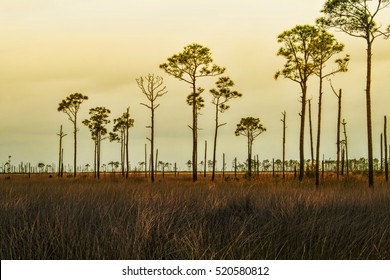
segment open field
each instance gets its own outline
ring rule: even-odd
[[[265,175],[255,180],[223,181],[219,179],[214,185],[208,178],[193,183],[186,177],[159,179],[154,186],[141,177],[123,179],[119,177],[106,177],[99,180],[88,178],[48,178],[42,175],[29,178],[22,176],[0,177],[0,259],[390,259],[390,187],[378,179],[374,190],[369,189],[365,178],[355,176],[337,181],[333,178],[327,178],[317,192],[312,179],[300,183],[292,178],[284,180]]]

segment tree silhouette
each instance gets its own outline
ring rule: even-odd
[[[77,167],[77,130],[78,132],[77,123],[77,117],[80,107],[81,104],[86,100],[88,100],[88,97],[80,93],[73,93],[75,94],[70,94],[66,99],[62,100],[57,109],[59,112],[63,112],[66,113],[70,121],[72,122],[74,130],[73,132],[74,134],[74,177],[76,177]]]
[[[107,130],[105,126],[110,123],[109,116],[110,110],[104,107],[96,107],[89,110],[90,119],[85,119],[82,123],[89,128],[91,133],[91,137],[94,142],[95,146],[94,153],[94,164],[95,176],[100,179],[100,167],[101,145],[101,141],[107,138],[102,136],[107,135]]]
[[[342,122],[343,128],[344,140],[341,141],[341,142],[344,146],[345,147],[346,161],[347,177],[349,173],[349,166],[348,149],[348,142],[346,128],[346,122],[344,118]]]
[[[266,129],[260,122],[260,118],[247,117],[241,119],[240,123],[238,123],[235,131],[235,135],[237,136],[242,135],[246,137],[247,137],[248,155],[248,177],[250,178],[252,174],[251,175],[252,167],[252,151],[253,143],[256,137],[257,137],[261,134],[266,131]]]
[[[281,121],[283,125],[283,132],[282,149],[282,166],[283,178],[285,178],[285,161],[286,139],[286,112],[285,110],[282,114],[283,118],[282,117]]]
[[[332,84],[331,80],[329,80],[330,82],[331,88],[333,92],[338,99],[338,104],[337,131],[336,150],[336,173],[337,178],[339,178],[340,168],[340,150],[341,142],[340,137],[341,139],[341,121],[342,101],[342,89],[339,89],[339,93],[337,93]]]
[[[319,31],[314,26],[308,25],[298,25],[290,30],[282,32],[278,37],[278,43],[282,43],[283,45],[276,54],[285,58],[286,62],[283,69],[275,73],[275,79],[277,79],[281,76],[299,84],[301,89],[301,92],[300,135],[299,153],[300,157],[299,179],[302,180],[304,175],[304,139],[305,121],[308,81],[309,77],[315,73],[317,66],[315,62],[313,62],[312,55],[315,50],[313,47],[313,43],[316,39]]]
[[[318,29],[318,38],[314,42],[313,48],[316,51],[312,52],[313,59],[318,66],[317,70],[315,73],[319,78],[319,91],[318,114],[317,132],[316,155],[316,163],[315,167],[316,181],[316,187],[320,186],[319,185],[320,145],[321,129],[322,106],[323,86],[323,80],[337,73],[342,72],[346,72],[349,60],[349,55],[346,55],[344,58],[336,60],[337,68],[326,73],[325,72],[326,63],[335,55],[343,51],[344,45],[338,42],[337,41],[334,36],[325,30],[320,26]]]
[[[390,5],[390,2],[386,0],[379,0],[375,1],[369,0],[327,0],[322,10],[325,16],[317,21],[329,27],[333,27],[353,37],[361,38],[365,40],[367,45],[366,52],[366,109],[367,127],[368,149],[368,179],[369,187],[374,187],[373,147],[372,132],[371,109],[371,97],[372,55],[372,45],[376,38],[383,36],[387,39],[390,35],[390,24],[385,31],[381,31],[381,25],[378,26],[374,19],[379,13],[379,12]]]
[[[134,119],[130,118],[129,108],[127,108],[126,112],[123,113],[121,117],[114,119],[114,123],[113,132],[110,132],[109,135],[110,142],[116,141],[121,144],[121,168],[122,176],[125,176],[125,165],[126,167],[126,177],[128,177],[129,169],[129,149],[128,145],[129,139],[129,128],[134,127]]]
[[[384,143],[385,147],[384,152],[384,156],[385,174],[385,179],[387,183],[389,179],[388,161],[388,152],[387,135],[387,116],[384,116],[384,133],[383,131],[384,139]]]
[[[146,96],[150,103],[149,104],[141,103],[141,105],[145,106],[151,110],[151,125],[147,127],[151,129],[151,135],[148,139],[151,143],[151,181],[153,182],[155,181],[154,166],[154,151],[155,119],[155,110],[161,105],[156,103],[157,98],[161,97],[167,93],[166,88],[163,84],[163,78],[150,73],[148,76],[136,79],[138,85],[144,95]]]
[[[210,92],[212,94],[213,98],[212,102],[215,106],[215,132],[214,137],[213,158],[212,181],[214,181],[215,177],[215,171],[216,151],[217,141],[218,129],[222,126],[227,124],[225,123],[219,124],[219,113],[223,113],[231,107],[226,104],[233,98],[241,97],[243,95],[236,91],[232,91],[230,88],[234,86],[234,82],[228,77],[220,77],[216,83],[217,89],[211,89]]]
[[[210,49],[195,43],[184,47],[183,51],[168,58],[168,62],[160,65],[160,68],[164,70],[168,74],[191,85],[192,91],[187,98],[187,104],[192,107],[192,115],[193,119],[192,126],[189,127],[192,130],[193,138],[192,165],[193,181],[197,181],[197,155],[198,133],[198,112],[203,106],[204,101],[200,94],[205,90],[202,88],[197,86],[197,82],[198,78],[221,75],[226,70],[212,63],[213,61],[211,54]]]
[[[62,138],[66,136],[67,134],[64,133],[62,129],[62,124],[60,127],[60,132],[56,135],[58,135],[60,139],[59,140],[59,156],[58,173],[58,177],[61,177],[62,172],[61,172],[63,164],[63,155],[62,142]]]

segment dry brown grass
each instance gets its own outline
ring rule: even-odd
[[[194,184],[185,178],[161,180],[152,186],[142,178],[107,178],[96,180],[90,178],[60,179],[12,177],[9,181],[0,176],[0,259],[390,259],[390,187],[380,182],[372,192],[366,185],[366,180],[355,177],[343,182],[328,177],[319,190],[315,191],[312,180],[301,183],[292,179],[286,179],[266,177],[250,181],[243,180],[212,183],[208,180],[201,180]]]

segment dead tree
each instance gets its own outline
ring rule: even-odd
[[[339,177],[340,159],[340,146],[341,142],[340,137],[341,124],[341,120],[342,100],[342,89],[339,89],[339,93],[337,93],[332,84],[330,80],[330,84],[333,92],[338,99],[338,109],[337,128],[337,138],[336,142],[337,148],[336,170],[336,174],[337,178]]]
[[[347,124],[343,118],[342,124],[343,126],[343,130],[344,138],[343,143],[345,147],[346,166],[346,171],[347,177],[349,174],[349,167],[348,150],[348,144],[346,128],[346,124]]]
[[[283,143],[282,162],[282,166],[283,178],[285,178],[285,154],[286,136],[286,112],[285,110],[282,114],[283,118],[281,120],[283,124],[283,139],[282,143]]]
[[[156,100],[167,93],[166,86],[163,86],[163,78],[150,73],[148,76],[136,79],[138,85],[144,95],[146,96],[150,103],[149,104],[141,103],[141,105],[145,106],[151,110],[151,125],[146,127],[151,129],[151,134],[150,138],[146,138],[151,142],[151,164],[150,162],[151,168],[151,180],[153,183],[155,179],[154,168],[154,162],[153,164],[154,156],[154,138],[155,128],[154,124],[155,118],[155,111],[159,106],[161,104],[156,104]]]
[[[381,133],[380,138],[380,171],[383,172],[383,133]]]
[[[60,131],[57,135],[59,136],[59,156],[58,173],[58,177],[63,177],[61,176],[62,172],[61,171],[63,163],[63,153],[62,142],[62,138],[66,136],[68,134],[63,133],[62,128],[62,124],[60,127]]]
[[[308,100],[309,110],[309,124],[310,136],[311,160],[311,171],[313,171],[314,163],[314,150],[313,137],[312,120],[311,102],[311,99]]]

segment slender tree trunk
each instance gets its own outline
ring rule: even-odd
[[[100,140],[100,135],[98,135],[97,138],[98,138],[97,143],[97,178],[100,179],[100,144],[101,138]]]
[[[299,180],[302,181],[304,176],[304,166],[305,162],[304,157],[304,141],[305,123],[306,103],[306,97],[307,87],[306,85],[302,85],[302,101],[301,99],[302,104],[300,118],[301,116],[300,131],[300,136],[299,153],[300,157],[299,172]]]
[[[367,126],[368,148],[368,179],[369,187],[372,188],[374,187],[374,179],[373,156],[373,149],[372,134],[371,111],[371,74],[372,52],[372,44],[370,36],[367,36],[367,67],[366,90],[366,99],[367,121]]]
[[[380,171],[383,172],[383,135],[381,132],[380,139]]]
[[[158,164],[158,149],[156,149],[156,153],[155,166],[155,178],[157,176]]]
[[[343,147],[342,151],[341,162],[341,176],[344,176],[344,172],[345,158],[345,151]]]
[[[344,136],[345,147],[346,163],[346,173],[348,177],[349,174],[349,166],[348,149],[348,142],[346,128],[346,124],[347,124],[343,118],[342,126],[343,124]]]
[[[147,166],[147,144],[145,144],[145,178],[147,178],[148,169]]]
[[[204,162],[204,177],[206,177],[206,172],[207,174],[206,170],[207,156],[207,141],[205,141],[205,147]]]
[[[59,145],[59,156],[58,173],[58,177],[62,176],[61,175],[61,165],[63,161],[62,150],[62,139],[65,135],[62,130],[62,124],[60,128],[60,133],[58,134],[60,138]]]
[[[225,153],[223,153],[223,162],[222,173],[222,177],[225,178]]]
[[[75,113],[74,122],[74,177],[76,177],[77,163],[77,116]]]
[[[61,154],[61,159],[60,174],[61,179],[63,176],[63,168],[64,170],[63,161],[63,157],[64,151],[62,147]],[[29,165],[29,171],[30,169],[30,163]]]
[[[193,182],[197,181],[197,141],[198,133],[197,135],[198,130],[197,125],[197,118],[198,114],[197,109],[196,92],[196,89],[195,78],[192,85],[193,91],[193,118],[192,132],[193,130],[193,143],[192,162],[192,172]]]
[[[272,176],[275,177],[275,161],[273,157],[272,162]]]
[[[310,168],[311,172],[314,168],[314,150],[313,137],[312,120],[311,102],[311,99],[308,100],[309,108],[309,123],[310,139],[311,163],[311,170]]]
[[[252,172],[252,145],[251,141],[248,135],[248,177],[251,178]]]
[[[154,158],[154,107],[153,100],[151,103],[151,136],[150,140],[151,144],[151,164],[150,162],[151,168],[151,180],[153,184],[155,180],[155,175]]]
[[[388,117],[384,116],[384,144],[385,148],[384,155],[385,175],[386,182],[388,182],[389,178],[388,169],[388,153],[387,136],[387,118]]]
[[[126,172],[126,178],[130,177],[129,176],[129,106],[127,109],[126,120],[126,124],[125,141],[125,148]]]
[[[286,137],[286,113],[285,111],[282,113],[283,117],[282,121],[283,123],[283,145],[282,160],[282,164],[283,180],[285,177],[285,155]]]
[[[94,178],[98,177],[97,176],[97,139],[93,140],[95,141],[94,150]]]
[[[215,172],[216,154],[217,136],[219,126],[218,121],[218,104],[216,105],[215,122],[215,131],[214,138],[213,155],[213,159],[212,176],[212,181],[214,181],[215,177]]]
[[[336,174],[337,178],[339,177],[340,155],[340,134],[341,120],[342,98],[342,91],[340,88],[339,93],[339,95],[335,95],[338,97],[338,111],[337,130],[337,139],[336,143],[337,147],[337,152],[336,169]]]
[[[125,175],[125,132],[123,131],[121,131],[121,169],[122,177],[126,176]]]
[[[319,94],[318,111],[318,115],[317,134],[316,155],[315,173],[316,181],[316,188],[320,187],[319,186],[319,174],[320,154],[320,145],[321,127],[322,107],[322,97],[323,93],[322,91],[323,87],[322,68],[320,71],[320,77]]]

